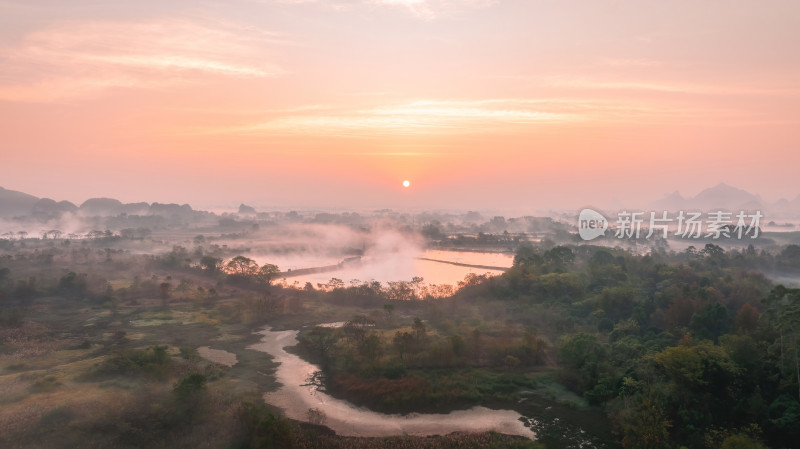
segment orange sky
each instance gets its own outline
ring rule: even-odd
[[[723,181],[773,200],[800,195],[800,23],[800,1],[706,1],[365,0],[117,1],[0,0],[0,187],[79,203],[92,196],[110,196],[126,201],[188,202],[198,207],[247,204],[288,207],[513,209],[519,211],[609,203],[613,198],[639,205],[677,189],[687,196]]]

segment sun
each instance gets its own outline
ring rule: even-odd
[[[402,185],[406,188],[408,188],[410,185],[410,181],[406,180],[405,179],[402,183]]]

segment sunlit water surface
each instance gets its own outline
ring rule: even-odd
[[[426,284],[443,284],[456,285],[469,273],[497,275],[501,274],[503,270],[460,266],[420,259],[432,259],[472,265],[480,265],[489,267],[508,268],[513,264],[513,255],[504,253],[490,253],[427,250],[421,251],[369,256],[364,257],[361,264],[343,264],[338,270],[295,276],[290,276],[278,281],[301,287],[309,282],[314,286],[326,283],[335,277],[349,284],[353,279],[364,282],[376,280],[385,283],[391,281],[410,281],[415,277],[422,277]],[[276,255],[263,255],[255,258],[260,263],[272,263],[277,265],[282,271],[336,265],[342,262],[343,258],[325,257],[304,257]]]

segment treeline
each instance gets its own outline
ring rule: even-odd
[[[800,438],[800,338],[800,291],[773,285],[758,269],[794,270],[798,265],[800,248],[792,245],[775,254],[748,249],[728,252],[710,243],[701,250],[690,249],[682,253],[655,252],[644,256],[592,246],[542,248],[524,247],[518,251],[513,268],[505,274],[461,290],[456,296],[466,303],[492,298],[510,303],[520,323],[543,329],[556,340],[560,382],[593,403],[605,408],[615,424],[624,448],[708,447],[761,447],[762,442],[776,448],[795,447]]]
[[[214,314],[226,322],[251,326],[263,324],[269,319],[286,312],[299,312],[303,305],[297,290],[271,289],[272,279],[280,273],[278,267],[271,264],[260,265],[245,256],[234,256],[227,260],[201,250],[191,254],[184,248],[177,246],[163,255],[133,254],[127,251],[96,247],[84,242],[72,246],[33,244],[26,242],[12,255],[0,256],[0,325],[17,326],[22,324],[37,299],[51,297],[62,298],[64,306],[81,302],[109,308],[115,315],[121,306],[156,305],[166,308],[177,302],[191,301],[212,310],[220,299],[234,299],[214,310]]]

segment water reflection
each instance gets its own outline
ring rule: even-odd
[[[363,257],[360,264],[343,264],[336,270],[285,277],[286,284],[302,287],[308,281],[314,286],[326,283],[332,278],[338,278],[349,284],[350,280],[390,282],[388,281],[409,281],[414,277],[422,277],[427,284],[442,284],[455,285],[469,273],[499,275],[504,270],[452,265],[433,261],[438,260],[463,264],[503,268],[511,267],[513,260],[513,255],[503,253],[491,253],[426,250],[421,252],[407,253],[395,253],[384,256]],[[305,260],[297,257],[281,257],[260,256],[256,259],[260,263],[272,263],[277,265],[283,270],[296,270],[306,268],[332,266],[339,264],[343,259],[331,257],[325,258],[316,257]]]

